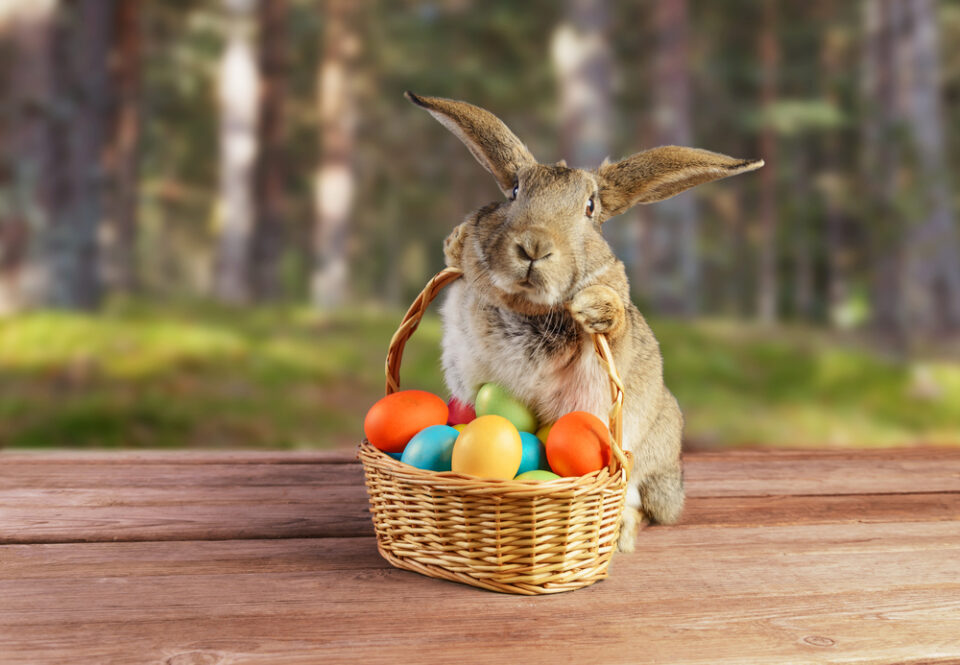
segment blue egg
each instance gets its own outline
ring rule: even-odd
[[[541,469],[545,469],[549,470],[544,446],[534,434],[526,432],[520,432],[522,447],[522,456],[520,465],[517,475],[529,471]]]
[[[401,460],[402,454],[403,453],[385,453],[394,459]]]
[[[435,425],[426,428],[417,433],[407,444],[401,456],[401,461],[405,463],[420,469],[440,472],[451,471],[451,463],[454,444],[459,434],[458,430],[446,425]]]

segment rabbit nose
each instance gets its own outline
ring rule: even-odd
[[[518,256],[524,261],[535,262],[551,256],[554,248],[551,239],[538,235],[527,235],[517,239],[516,247]]]

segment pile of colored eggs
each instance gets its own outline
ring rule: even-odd
[[[553,424],[540,427],[535,414],[501,386],[489,382],[480,388],[474,405],[465,404],[453,398],[447,403],[434,394],[417,390],[400,391],[384,397],[370,408],[364,422],[364,431],[369,442],[377,448],[407,464],[421,469],[439,472],[450,471],[486,479],[543,481],[588,474],[609,465],[610,435],[604,423],[592,414],[581,411],[567,413]]]

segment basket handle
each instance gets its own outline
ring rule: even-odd
[[[463,273],[460,269],[447,267],[436,274],[427,284],[408,309],[390,342],[385,365],[386,382],[385,393],[389,395],[399,390],[399,373],[402,357],[406,342],[417,328],[429,305],[444,287],[461,277]],[[606,335],[592,334],[595,349],[610,379],[612,403],[609,413],[609,425],[612,455],[609,466],[611,473],[616,473],[618,466],[628,475],[631,465],[628,453],[624,452],[622,446],[622,410],[624,391],[622,381],[614,364],[613,357]]]

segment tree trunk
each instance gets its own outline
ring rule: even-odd
[[[109,213],[105,220],[107,233],[103,247],[103,273],[105,284],[111,290],[127,293],[137,291],[137,217],[141,123],[141,15],[142,3],[138,0],[124,0],[116,4],[114,15],[113,72],[115,94],[112,133],[108,158],[108,168],[111,174],[112,194],[109,200]]]
[[[812,194],[809,184],[809,169],[806,150],[801,146],[796,146],[794,170],[795,179],[792,195],[796,197],[795,213],[792,220],[793,230],[794,288],[794,312],[797,319],[809,321],[814,317],[814,240],[816,236],[814,222],[809,213],[809,201]]]
[[[318,106],[320,141],[320,162],[315,183],[316,219],[313,246],[315,263],[311,280],[311,294],[314,305],[324,308],[335,307],[344,303],[348,295],[348,236],[355,186],[353,155],[357,118],[356,97],[351,82],[354,63],[360,49],[360,40],[356,30],[357,3],[347,0],[323,0],[321,4],[324,20],[324,38],[323,53],[318,75]]]
[[[60,5],[64,10],[58,18],[52,43],[52,60],[53,84],[57,100],[49,116],[49,131],[46,184],[46,202],[50,217],[42,248],[48,276],[44,283],[43,303],[57,307],[91,309],[98,305],[101,295],[98,255],[98,232],[102,214],[103,164],[106,131],[104,122],[109,110],[109,83],[108,58],[112,27],[113,3],[109,0],[77,0]]]
[[[760,172],[761,182],[759,253],[759,268],[757,302],[758,317],[762,322],[771,323],[777,319],[777,283],[776,262],[777,208],[776,191],[778,166],[777,161],[777,139],[773,123],[768,119],[760,133],[761,155],[767,166]],[[777,99],[777,71],[779,58],[776,33],[777,29],[776,0],[764,0],[759,49],[762,69],[761,98],[761,110],[769,110]]]
[[[573,167],[591,169],[598,167],[605,158],[610,157],[612,131],[614,120],[612,104],[614,71],[615,67],[610,42],[610,9],[608,0],[566,0],[564,20],[554,32],[551,48],[553,65],[557,80],[559,99],[560,142],[562,155]],[[630,255],[629,229],[619,220],[607,225],[604,231],[616,254],[626,260]]]
[[[0,186],[7,205],[0,209],[0,315],[16,311],[40,300],[43,277],[42,264],[38,255],[39,239],[49,222],[44,199],[45,158],[48,153],[48,117],[52,85],[51,46],[55,3],[49,1],[15,5],[8,11],[0,28],[0,38],[9,56],[2,74],[2,96],[7,102],[10,112],[1,116],[0,139]]]
[[[224,0],[230,15],[228,40],[220,66],[219,99],[220,103],[220,201],[221,225],[217,260],[215,265],[214,292],[217,298],[227,303],[242,303],[250,301],[250,248],[254,216],[253,175],[257,149],[257,127],[258,77],[253,46],[251,40],[253,0]]]
[[[613,61],[609,43],[609,9],[607,0],[567,0],[564,23],[557,29],[553,38],[552,54],[560,95],[560,136],[562,153],[572,166],[580,168],[595,168],[609,155],[611,126],[613,118],[611,103],[612,89]]]
[[[864,170],[877,211],[871,217],[874,325],[903,346],[935,334],[960,330],[960,251],[951,208],[938,82],[938,48],[933,4],[927,0],[892,0],[882,3],[864,2],[866,33],[864,58],[865,78],[864,96],[869,106],[866,128]]]
[[[960,251],[952,208],[949,169],[945,154],[945,140],[939,85],[940,73],[935,3],[930,0],[912,0],[903,4],[902,10],[909,37],[901,43],[897,56],[903,83],[904,116],[910,128],[912,154],[917,157],[919,218],[907,223],[906,250],[906,312],[908,329],[922,336],[960,331]]]
[[[285,30],[288,11],[286,0],[259,0],[259,65],[261,85],[257,132],[259,149],[254,170],[255,216],[251,250],[253,295],[259,300],[273,300],[280,296],[279,262],[283,245],[286,175],[285,162],[287,157],[285,147],[284,101],[286,90],[288,35]]]
[[[840,193],[838,189],[840,177],[840,138],[837,130],[830,130],[825,135],[822,142],[823,156],[822,176],[824,204],[827,277],[827,304],[829,319],[833,325],[838,326],[844,323],[844,311],[848,305],[851,294],[850,282],[852,269],[851,251],[847,244],[843,217],[839,206]],[[840,108],[839,89],[839,78],[842,73],[842,64],[837,41],[831,28],[827,28],[823,34],[820,47],[820,62],[821,90],[824,97],[831,106]],[[818,6],[821,22],[828,27],[836,23],[836,7],[832,0],[822,0]]]
[[[863,148],[863,169],[868,195],[868,216],[870,220],[871,292],[874,325],[892,337],[899,338],[905,329],[901,309],[901,240],[895,215],[896,169],[899,153],[894,133],[896,119],[897,75],[894,54],[897,39],[895,33],[899,28],[899,2],[882,3],[866,0],[863,4],[865,31],[863,62],[863,93],[865,105]]]
[[[726,315],[741,318],[749,317],[753,310],[752,299],[749,299],[751,276],[749,269],[751,252],[747,242],[747,226],[744,221],[742,200],[743,196],[743,185],[735,181],[725,186],[726,193],[716,200],[724,202],[719,208],[720,218],[726,229],[724,246],[725,252],[725,270],[721,278],[724,282],[723,297],[724,306],[721,311]]]
[[[700,311],[700,279],[699,240],[695,194],[687,193],[654,205],[648,222],[646,258],[650,270],[649,297],[657,312],[672,315],[693,316]],[[688,10],[686,0],[663,0],[655,5],[655,20],[657,38],[654,72],[654,142],[659,145],[690,145],[692,141],[690,114],[690,78],[689,65]]]

